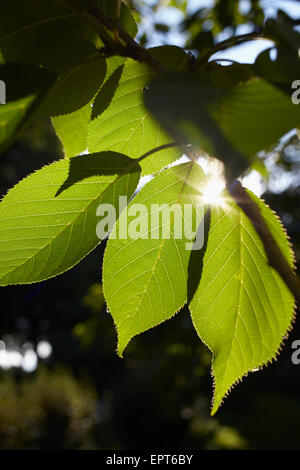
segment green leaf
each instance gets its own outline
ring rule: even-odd
[[[235,88],[223,97],[222,102],[215,105],[212,113],[214,118],[220,127],[223,133],[232,145],[246,156],[251,157],[259,151],[263,150],[275,143],[286,133],[300,124],[300,109],[292,103],[291,98],[266,81],[257,79]]]
[[[138,28],[129,8],[122,2],[120,12],[120,26],[126,31],[133,37],[135,37],[138,31]],[[100,7],[105,13],[109,17],[114,19],[116,17],[117,3],[120,0],[100,0]]]
[[[49,116],[72,113],[87,104],[94,96],[104,80],[106,73],[106,60],[97,58],[83,63],[67,71],[60,75],[57,82],[49,91],[39,110],[39,114]]]
[[[56,0],[46,1],[36,0],[1,0],[0,34],[0,46],[6,61],[15,62],[28,62],[38,65],[42,65],[51,70],[58,70],[71,67],[88,57],[94,52],[97,38],[95,29],[88,24],[83,14],[83,9],[79,4],[83,2]]]
[[[56,79],[56,74],[36,66],[30,64],[18,63],[8,63],[0,65],[0,79],[6,83],[6,102],[16,101],[22,98],[42,92],[50,87]]]
[[[91,112],[95,114],[95,113],[90,102],[87,105],[73,113],[57,116],[51,119],[55,129],[63,145],[65,156],[70,157],[75,156],[88,149],[88,131]],[[94,105],[100,114],[100,108],[105,109],[109,104],[113,96],[115,90],[111,89],[112,80],[116,89],[118,84],[115,79],[112,79],[112,76],[117,69],[124,63],[124,59],[118,56],[114,56],[106,60],[107,68],[107,74],[108,78],[100,90],[95,99]]]
[[[202,276],[199,286],[190,304],[190,309],[194,325],[200,337],[213,353],[212,367],[214,379],[214,396],[212,414],[217,411],[224,398],[238,381],[249,372],[256,370],[274,359],[279,351],[280,346],[292,323],[294,312],[294,302],[293,297],[278,273],[269,266],[262,243],[252,224],[244,213],[229,197],[224,197],[224,206],[211,207],[211,222],[206,251],[204,256]],[[290,264],[293,265],[293,255],[283,228],[274,213],[260,200],[248,191],[250,196],[257,204],[273,236]]]
[[[52,118],[52,122],[56,132],[62,143],[65,157],[73,157],[78,155],[87,149],[88,126],[91,110],[91,105],[89,102],[87,105],[73,113],[57,116]]]
[[[300,62],[298,52],[295,51],[285,46],[278,46],[276,49],[272,48],[264,51],[258,56],[253,66],[254,69],[259,76],[272,83],[287,93],[290,98],[291,95],[291,85],[295,78],[296,77],[300,76]],[[276,52],[276,60],[271,60],[271,51]]]
[[[9,191],[0,204],[0,285],[37,282],[62,273],[76,264],[99,244],[96,232],[97,221],[96,210],[99,205],[104,203],[116,205],[118,195],[132,196],[140,177],[140,165],[123,155],[105,152],[103,153],[60,160],[28,176]]]
[[[264,80],[256,79],[228,88],[220,88],[200,79],[199,77],[183,73],[171,73],[155,79],[149,86],[149,90],[144,96],[146,106],[167,131],[177,139],[181,139],[194,144],[222,160],[234,169],[233,174],[238,175],[247,168],[252,158],[257,152],[266,148],[277,141],[281,136],[298,125],[300,118],[300,108],[292,104],[291,99],[275,87]]]
[[[175,46],[167,46],[162,46],[150,48],[149,47],[148,51],[152,56],[162,63],[164,68],[169,71],[182,70],[186,70],[189,58],[188,54],[182,48]]]
[[[4,64],[0,65],[0,79],[4,81],[6,89],[6,104],[1,104],[0,109],[0,151],[4,151],[13,141],[17,136],[23,127],[34,115],[36,108],[56,78],[55,74],[46,70],[30,64],[24,64],[12,63],[10,64]]]
[[[189,260],[191,251],[187,244],[192,244],[194,236],[187,230],[177,239],[174,220],[182,222],[181,216],[184,211],[184,204],[190,205],[196,226],[203,216],[204,208],[199,201],[199,195],[205,180],[204,174],[198,164],[192,162],[176,166],[162,172],[145,186],[122,214],[111,235],[105,252],[103,270],[103,285],[106,301],[118,330],[118,351],[121,356],[132,337],[157,325],[173,316],[187,302],[187,281]],[[159,214],[158,206],[164,204],[170,209],[176,203],[175,212],[165,217]],[[137,212],[136,225],[132,226],[135,209],[142,212]],[[186,216],[183,223],[188,224]]]
[[[234,63],[229,65],[223,66],[215,62],[210,62],[198,70],[197,71],[197,75],[204,78],[218,89],[227,90],[236,86],[243,83],[247,82],[251,79],[256,77],[256,75],[251,64],[246,64]]]
[[[110,104],[119,85],[120,80],[122,75],[123,66],[126,59],[123,57],[116,56],[112,56],[106,60],[107,69],[106,80],[104,84],[101,88],[96,96],[94,101],[91,115],[91,119],[94,119],[99,116],[107,109]]]
[[[91,152],[106,150],[112,150],[126,153],[132,158],[137,158],[154,148],[171,142],[170,138],[153,119],[146,110],[143,103],[143,96],[147,91],[147,85],[154,73],[149,67],[130,59],[125,62],[118,88],[114,91],[114,95],[109,107],[97,118],[90,123],[89,136],[89,148]],[[153,173],[165,167],[180,156],[178,149],[170,149],[159,152],[141,163],[143,174]],[[180,48],[168,46],[149,50],[156,58],[160,57],[166,67],[179,68],[185,63],[186,55]]]

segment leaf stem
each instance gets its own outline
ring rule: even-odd
[[[206,53],[198,59],[195,68],[207,62],[208,62],[209,58],[217,52],[234,46],[237,46],[245,42],[256,40],[269,39],[260,32],[256,31],[256,32],[249,33],[241,35],[231,37],[217,44],[213,47]]]
[[[270,266],[276,270],[294,296],[299,306],[300,304],[300,280],[287,261],[273,236],[270,231],[257,205],[250,197],[239,181],[236,181],[228,186],[228,189],[231,195],[239,206],[250,220],[263,243],[265,252]]]
[[[139,162],[150,156],[155,153],[163,150],[176,147],[181,147],[179,146],[186,147],[190,145],[183,144],[178,142],[174,142],[174,143],[165,144],[152,149],[137,159]]]

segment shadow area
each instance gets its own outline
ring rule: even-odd
[[[188,304],[191,302],[199,284],[201,278],[203,267],[203,261],[204,255],[206,251],[210,226],[210,209],[208,209],[200,224],[198,228],[196,239],[197,240],[199,235],[203,234],[204,239],[203,243],[203,247],[200,249],[196,249],[192,250],[189,262],[188,271],[188,287],[187,285],[188,293]],[[196,241],[193,245],[195,246]]]
[[[68,189],[75,184],[87,178],[94,176],[123,175],[133,173],[140,173],[141,169],[138,162],[122,154],[116,152],[107,151],[103,152],[91,154],[70,158],[68,162],[69,166],[68,177],[62,185],[56,192],[55,197],[58,197],[64,191]]]

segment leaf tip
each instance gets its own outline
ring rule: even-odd
[[[124,351],[128,344],[130,340],[129,338],[129,340],[123,337],[124,338],[121,338],[119,333],[117,330],[118,334],[118,338],[117,351],[116,351],[118,356],[121,358],[124,358]]]

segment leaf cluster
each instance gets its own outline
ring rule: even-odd
[[[213,353],[214,401],[212,413],[216,412],[224,397],[236,382],[249,372],[265,365],[275,357],[292,323],[294,312],[294,298],[300,299],[299,279],[295,276],[293,254],[286,234],[276,215],[260,200],[240,187],[236,179],[255,163],[258,153],[272,146],[285,134],[300,125],[300,109],[291,102],[291,81],[299,76],[299,35],[292,20],[281,12],[277,18],[262,22],[262,12],[257,1],[252,1],[253,11],[241,17],[237,2],[220,1],[207,15],[214,19],[212,31],[203,29],[207,12],[200,9],[181,26],[196,31],[188,48],[196,51],[194,55],[185,49],[174,46],[144,47],[136,40],[138,15],[120,0],[1,0],[0,39],[1,58],[0,77],[7,86],[7,104],[0,106],[0,150],[4,150],[32,120],[49,116],[64,148],[65,158],[42,168],[24,179],[8,192],[0,204],[0,285],[38,282],[60,274],[74,266],[98,245],[96,208],[108,203],[121,214],[112,231],[106,248],[103,271],[104,296],[118,331],[118,351],[120,355],[133,337],[167,320],[188,304],[197,333]],[[205,243],[200,251],[186,250],[187,238],[174,238],[174,221],[171,215],[165,224],[158,222],[159,237],[152,239],[150,226],[154,204],[171,206],[175,203],[182,213],[186,204],[190,205],[199,230],[205,224]],[[269,50],[261,53],[254,64],[233,63],[226,67],[210,59],[215,52],[257,38],[273,39],[277,55],[274,61]],[[220,205],[209,205],[205,198],[205,191],[209,182],[197,161],[198,155],[207,155],[221,160],[225,168],[226,184]],[[120,236],[137,203],[148,209],[149,224],[136,240]],[[216,45],[214,34],[248,20],[250,16],[262,28],[244,36],[234,36]],[[136,194],[141,175],[154,175],[153,179]],[[188,162],[170,167],[183,153],[188,156]],[[120,197],[132,200],[126,207],[119,207]],[[272,246],[272,261],[266,247],[268,243]]]

